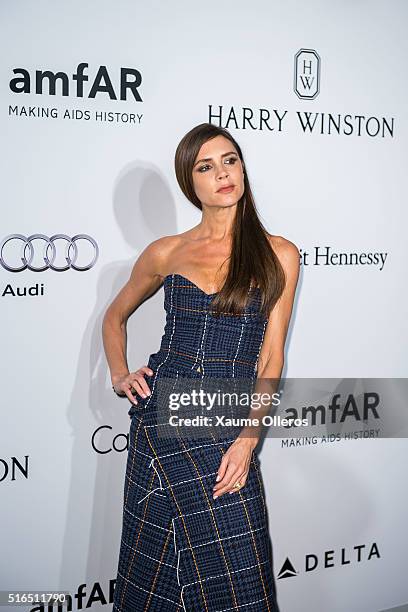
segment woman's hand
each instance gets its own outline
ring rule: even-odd
[[[151,369],[146,366],[143,366],[136,371],[112,377],[112,385],[115,392],[121,396],[127,396],[131,403],[136,404],[138,403],[133,393],[133,389],[142,397],[144,398],[152,394],[144,377],[144,373],[150,376],[154,373]]]
[[[231,444],[223,457],[218,470],[217,484],[213,488],[213,498],[215,499],[226,492],[233,493],[238,491],[245,485],[249,470],[253,451],[258,441],[256,438],[245,438],[239,437]],[[238,481],[242,484],[239,488],[234,488],[234,484]]]

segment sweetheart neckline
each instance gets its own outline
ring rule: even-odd
[[[178,273],[171,273],[164,276],[164,280],[173,276],[177,276],[188,282],[192,285],[199,291],[203,294],[208,297],[211,297],[219,294],[221,292],[220,291],[212,293],[208,293],[206,292],[202,289],[195,283],[185,276]],[[259,289],[259,287],[252,287],[251,290]]]

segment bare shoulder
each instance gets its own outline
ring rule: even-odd
[[[298,247],[291,241],[282,236],[277,236],[268,234],[268,239],[273,249],[280,261],[280,262],[284,268],[288,267],[296,270],[299,268],[300,260],[300,253]]]
[[[163,236],[153,241],[145,247],[138,259],[138,265],[146,269],[150,270],[150,275],[163,278],[165,276],[168,264],[176,250],[186,241],[192,230],[187,231],[179,234]]]
[[[177,234],[176,236],[164,236],[153,241],[145,247],[139,257],[138,261],[151,270],[152,275],[160,275],[165,266],[167,261],[173,250],[179,242]]]

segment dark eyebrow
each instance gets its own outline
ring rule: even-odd
[[[212,161],[212,158],[203,158],[205,159],[201,159],[196,162],[195,163],[193,167],[194,167],[201,162],[205,162]],[[230,152],[225,153],[220,156],[223,157],[224,157],[231,154],[237,155],[238,154],[234,151],[230,151]]]

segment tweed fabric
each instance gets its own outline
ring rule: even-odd
[[[129,446],[124,489],[122,535],[113,608],[113,612],[134,612],[149,611],[228,612],[234,610],[257,612],[278,612],[272,569],[272,550],[268,527],[263,480],[256,450],[252,456],[246,486],[231,495],[227,493],[214,500],[212,491],[221,459],[234,439],[189,439],[181,435],[168,438],[160,437],[161,422],[157,417],[156,389],[160,377],[217,378],[255,378],[258,358],[267,322],[259,313],[260,297],[258,288],[251,289],[245,312],[240,315],[223,314],[217,318],[211,314],[211,300],[217,294],[207,294],[191,281],[178,274],[170,274],[164,278],[164,305],[166,312],[166,322],[159,352],[150,355],[148,364],[155,374],[147,379],[152,394],[130,408]]]

